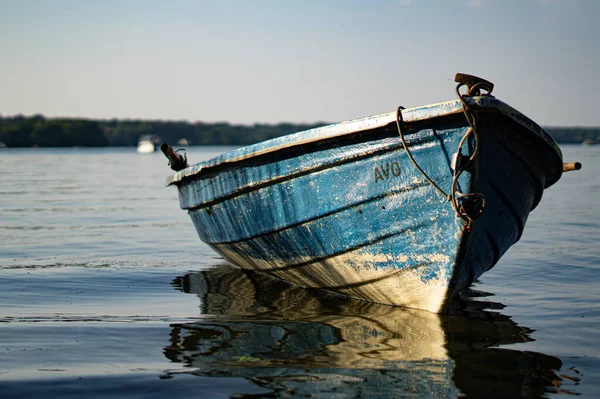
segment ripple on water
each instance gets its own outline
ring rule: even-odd
[[[534,397],[565,393],[595,394],[600,389],[597,323],[600,317],[596,306],[599,293],[598,212],[597,153],[566,146],[564,159],[578,159],[585,165],[581,172],[565,175],[558,184],[545,192],[543,201],[531,215],[522,239],[477,284],[477,289],[497,294],[466,303],[468,315],[447,318],[365,305],[350,305],[339,298],[325,300],[304,290],[248,278],[216,268],[217,272],[203,273],[204,269],[223,261],[199,240],[187,214],[179,209],[175,188],[165,188],[166,162],[160,156],[136,157],[134,149],[62,151],[59,163],[51,150],[4,152],[0,158],[0,171],[15,164],[36,164],[36,171],[2,175],[0,188],[0,396],[86,396],[105,392],[128,397],[153,387],[160,393],[200,396],[221,392],[225,397],[237,392],[292,396],[293,392],[326,396],[364,394],[369,382],[400,396],[427,396],[434,392],[480,396],[482,392]],[[414,362],[399,355],[429,353]],[[200,159],[204,154],[191,150],[189,159]]]

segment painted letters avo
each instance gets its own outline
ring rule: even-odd
[[[398,162],[395,161],[391,162],[387,162],[387,163],[375,166],[374,173],[376,183],[382,180],[390,179],[390,175],[396,177],[400,176],[401,172],[400,166],[399,166]]]

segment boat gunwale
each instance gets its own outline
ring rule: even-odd
[[[301,147],[306,145],[343,137],[383,127],[396,122],[397,111],[385,113],[324,126],[275,138],[239,148],[222,154],[205,161],[200,162],[172,174],[166,179],[166,186],[174,184],[178,185],[187,180],[198,178],[203,174],[215,169],[229,166],[251,159],[296,147]],[[553,138],[541,127],[522,113],[493,96],[485,95],[476,97],[467,97],[466,101],[468,105],[481,109],[496,109],[506,116],[515,121],[539,138],[555,152],[562,163],[562,152]],[[409,123],[423,121],[458,114],[464,112],[459,99],[402,110],[402,122]],[[557,177],[547,182],[546,188],[555,183],[560,177],[560,172]]]

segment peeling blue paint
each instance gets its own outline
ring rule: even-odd
[[[552,138],[531,120],[493,97],[470,98],[478,120],[481,147],[479,161],[474,168],[463,173],[459,182],[462,192],[479,191],[488,197],[488,206],[471,233],[465,232],[462,220],[456,217],[449,203],[425,180],[408,159],[395,126],[395,112],[297,133],[233,151],[173,174],[167,182],[178,186],[181,207],[188,210],[200,237],[231,262],[245,268],[259,270],[300,285],[321,288],[362,299],[439,311],[453,293],[468,285],[497,262],[499,258],[521,235],[528,214],[540,200],[543,189],[559,179],[562,168],[562,156]],[[451,159],[460,141],[469,129],[458,100],[402,111],[406,141],[417,163],[446,192],[451,192],[452,174]],[[416,299],[419,293],[441,297]]]

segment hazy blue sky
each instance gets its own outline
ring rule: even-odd
[[[234,123],[339,121],[393,110],[398,104],[407,107],[454,99],[454,74],[459,71],[480,75],[496,83],[495,95],[543,125],[565,125],[600,126],[600,1],[594,0],[293,0],[133,1],[121,0],[0,0],[0,115],[41,113],[48,116],[78,116],[94,118],[137,118],[229,121]]]

